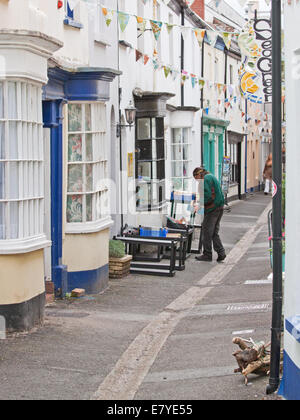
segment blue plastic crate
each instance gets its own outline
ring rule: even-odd
[[[140,228],[140,236],[143,237],[166,237],[168,232],[168,230],[166,229],[158,229],[160,230],[148,229]]]

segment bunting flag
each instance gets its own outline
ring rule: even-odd
[[[232,34],[227,32],[224,32],[222,35],[223,40],[225,45],[228,50],[229,50],[231,45],[232,39]]]
[[[139,52],[141,51],[136,50],[136,62],[138,62],[143,55],[143,53]]]
[[[194,29],[194,32],[200,47],[202,47],[203,42],[205,35],[206,31],[201,29]]]
[[[159,38],[161,33],[162,26],[162,22],[156,21],[154,20],[150,20],[150,22],[153,32],[154,36],[156,40],[157,42]]]
[[[166,27],[169,35],[170,35],[175,25],[174,24],[170,24],[166,23]]]
[[[167,79],[169,75],[171,70],[170,67],[165,66],[163,67],[165,76]]]
[[[142,33],[143,34],[145,32],[147,24],[147,20],[142,17],[136,16],[137,23],[137,27],[138,31]]]
[[[130,16],[129,14],[122,12],[118,12],[118,19],[121,31],[124,32],[129,22]]]
[[[112,10],[108,10],[106,7],[102,7],[102,11],[107,27],[109,27],[112,21],[114,12]]]
[[[190,74],[192,87],[195,88],[197,80],[197,76],[193,74]]]
[[[210,30],[206,30],[206,37],[210,45],[213,47],[216,45],[219,34],[217,32]]]

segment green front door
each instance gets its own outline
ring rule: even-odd
[[[221,181],[222,175],[222,168],[224,153],[224,137],[223,135],[219,135],[218,138],[218,173],[219,181]]]
[[[210,133],[206,133],[204,136],[204,165],[207,171],[208,171],[214,175],[215,175],[215,135]]]

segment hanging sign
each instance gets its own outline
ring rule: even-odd
[[[243,96],[250,101],[258,103],[268,103],[272,102],[272,26],[270,20],[266,19],[255,19],[254,22],[248,22],[239,37],[239,41],[238,41],[242,54],[242,64],[239,71],[240,79],[240,89]]]
[[[263,94],[264,102],[268,103],[272,102],[272,25],[270,20],[266,19],[257,19],[254,23],[254,30],[256,35],[256,39],[259,46],[260,51],[260,56],[256,63],[256,69],[261,75],[262,90]]]

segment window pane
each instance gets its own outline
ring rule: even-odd
[[[190,155],[189,150],[190,152],[190,146],[188,145],[184,145],[183,148],[183,160],[190,160]]]
[[[86,137],[86,160],[88,161],[92,161],[93,159],[93,136],[91,134],[87,134]]]
[[[137,130],[137,136],[138,140],[143,140],[150,139],[151,137],[151,130],[150,121],[152,121],[148,118],[144,118],[142,119],[138,119]]]
[[[4,117],[4,105],[3,107],[4,99],[4,94],[3,83],[0,82],[0,119],[3,119]]]
[[[151,180],[151,162],[140,162],[138,165],[138,175],[139,179],[142,179],[147,181]]]
[[[91,104],[86,104],[85,107],[85,131],[92,131],[92,127],[91,120],[92,120],[91,113]]]
[[[0,240],[6,239],[5,238],[5,204],[0,202]],[[1,179],[0,181],[1,183]]]
[[[77,104],[69,104],[68,111],[68,128],[69,132],[74,132],[83,130],[82,129],[82,106]]]
[[[139,184],[137,188],[137,207],[144,207],[142,208],[148,207],[151,203],[151,183]]]
[[[17,94],[16,83],[14,82],[8,82],[8,119],[17,119]]]
[[[164,180],[165,178],[165,162],[166,161],[162,160],[158,162],[157,163],[157,178],[160,180]]]
[[[68,196],[67,201],[67,222],[70,223],[78,223],[82,222],[82,196],[75,195],[73,196]]]
[[[86,187],[85,191],[89,192],[93,191],[93,165],[89,164],[87,164],[86,166],[85,164],[86,170]]]
[[[181,145],[182,141],[182,129],[178,128],[179,129],[173,129],[173,143],[180,143]]]
[[[5,124],[1,122],[0,123],[0,159],[5,159]]]
[[[83,161],[82,160],[82,136],[80,135],[69,135],[68,150],[68,158],[69,162]]]
[[[187,192],[191,192],[192,190],[192,179],[184,179],[183,182],[183,190]]]
[[[10,194],[9,198],[12,199],[18,199],[19,197],[19,164],[15,162],[10,162],[9,167],[9,182]]]
[[[92,213],[92,208],[93,196],[92,194],[88,194],[87,196],[86,194],[86,220],[87,222],[91,222],[93,220]]]
[[[138,144],[138,159],[141,160],[152,160],[152,142],[150,141],[139,141]]]
[[[165,153],[164,146],[165,148],[164,140],[160,139],[162,140],[157,140],[156,147],[156,154],[157,154],[156,158],[159,159],[164,159],[165,155]]]
[[[183,162],[183,177],[189,177],[191,175],[191,171],[189,162]]]
[[[182,146],[172,146],[172,160],[181,160],[183,159],[182,150]]]
[[[162,118],[157,118],[156,121],[156,138],[164,138],[164,119]]]
[[[183,187],[183,182],[182,178],[175,178],[171,181],[173,181],[173,189],[176,191],[182,191]]]
[[[68,192],[82,192],[83,190],[83,166],[79,164],[77,165],[69,165],[68,172]]]
[[[16,239],[18,238],[19,226],[18,227],[19,219],[19,204],[17,203],[10,202],[10,239]]]
[[[188,143],[188,135],[189,129],[187,128],[183,128],[182,133],[182,142],[184,143]]]
[[[9,125],[9,158],[12,159],[18,159],[18,138],[17,127],[17,123],[13,122],[10,122]]]
[[[0,163],[0,199],[4,199],[5,197],[5,180],[4,176],[5,172],[5,163],[1,162]]]
[[[172,165],[172,177],[182,177],[183,175],[183,167],[181,162],[179,163],[173,162]]]

